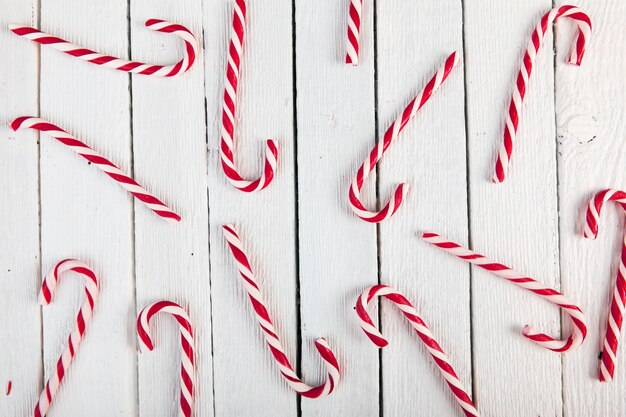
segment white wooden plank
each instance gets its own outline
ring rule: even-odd
[[[471,364],[469,302],[469,270],[467,266],[447,257],[418,239],[418,232],[425,229],[434,230],[463,242],[467,241],[466,148],[464,114],[463,68],[460,63],[440,89],[401,133],[397,143],[392,144],[380,167],[380,205],[384,205],[396,184],[406,181],[410,186],[410,193],[394,217],[381,225],[381,281],[403,292],[412,301],[447,353],[467,389],[471,389]],[[379,138],[413,96],[422,89],[452,51],[462,54],[462,11],[460,1],[434,1],[414,2],[377,2]],[[412,415],[457,415],[461,411],[428,352],[394,306],[384,303],[382,307],[382,330],[392,342],[383,352],[383,414],[389,416]]]
[[[279,168],[275,179],[267,189],[252,195],[237,191],[227,181],[220,166],[219,150],[222,99],[233,6],[234,2],[227,0],[207,0],[204,4],[204,21],[207,80],[206,84],[209,160],[209,205],[213,315],[215,415],[250,415],[263,416],[292,415],[296,413],[296,397],[283,380],[265,343],[230,253],[226,246],[221,229],[223,224],[233,222],[237,225],[269,305],[269,310],[294,366],[297,348],[296,305],[293,132],[294,128],[293,112],[292,13],[291,1],[283,0],[272,2],[249,1],[244,50],[238,96],[237,119],[235,133],[237,144],[237,164],[245,177],[254,178],[261,173],[264,141],[269,136],[279,141]]]
[[[615,377],[613,383],[599,383],[597,373],[611,295],[612,297],[623,235],[622,208],[610,203],[606,205],[601,217],[599,238],[594,242],[581,237],[587,201],[594,193],[608,187],[626,189],[623,168],[626,157],[623,141],[626,131],[623,121],[626,99],[626,91],[621,86],[626,58],[626,51],[618,46],[624,41],[623,24],[626,18],[626,5],[619,2],[594,3],[588,0],[577,3],[592,18],[593,34],[583,64],[578,68],[564,63],[575,33],[573,24],[567,18],[558,24],[557,48],[556,95],[559,180],[559,196],[561,217],[560,232],[562,249],[561,258],[564,291],[581,304],[588,318],[589,334],[587,342],[576,351],[563,357],[564,415],[584,415],[623,416],[626,405],[623,393],[626,387],[626,360],[622,343],[618,351]]]
[[[367,286],[377,282],[377,255],[376,228],[356,218],[349,209],[347,194],[353,176],[375,141],[373,25],[373,3],[365,1],[359,67],[344,64],[348,2],[332,0],[322,2],[296,2],[296,27],[298,155],[299,268],[302,329],[303,372],[308,381],[320,382],[327,376],[312,341],[318,337],[326,337],[340,360],[342,379],[332,396],[322,400],[302,400],[302,414],[306,416],[339,416],[344,415],[379,416],[379,359],[376,348],[371,345],[357,324],[353,307],[360,292]],[[374,207],[376,197],[375,192],[368,192],[367,198]]]
[[[132,201],[127,192],[100,171],[49,137],[41,135],[41,244],[44,271],[62,258],[73,257],[84,261],[93,267],[101,281],[101,291],[91,323],[78,353],[50,410],[49,416],[127,416],[136,414],[136,360],[132,328],[134,299],[132,219]],[[80,61],[48,48],[41,48],[41,113],[43,118],[58,124],[117,163],[125,170],[130,170],[130,146],[128,76]],[[90,48],[123,57],[127,55],[127,1],[87,3],[75,0],[48,0],[41,4],[41,28]],[[74,276],[69,275],[62,279],[53,303],[44,309],[44,356],[46,375],[50,374],[65,346],[84,295],[81,282]]]
[[[169,79],[132,76],[134,175],[182,216],[180,224],[171,225],[157,216],[139,202],[135,202],[137,295],[138,311],[150,302],[166,299],[179,303],[188,311],[194,325],[196,349],[195,398],[194,415],[213,416],[211,337],[211,311],[208,254],[207,155],[204,104],[204,65],[201,53],[191,70],[181,76]],[[179,400],[180,342],[178,326],[172,318],[160,316],[154,321],[156,350],[139,356],[139,416],[176,415]],[[131,5],[131,41],[133,58],[148,62],[173,63],[182,57],[184,44],[174,36],[154,33],[145,29],[142,22],[154,17],[186,25],[202,41],[202,3],[198,0],[194,2],[158,4],[148,0],[132,0]]]
[[[552,34],[547,34],[529,82],[509,173],[506,182],[498,185],[491,183],[496,152],[501,142],[505,116],[524,51],[534,27],[544,13],[550,10],[552,2],[544,0],[520,2],[493,2],[469,0],[464,1],[466,64],[471,239],[474,249],[546,284],[559,289],[558,213],[556,195],[556,182]],[[528,323],[545,330],[548,334],[559,335],[560,321],[558,310],[546,302],[478,268],[473,268],[472,303],[472,318],[475,389],[481,412],[486,416],[562,415],[560,355],[545,350],[524,339],[520,333],[523,325]]]
[[[11,119],[22,114],[36,114],[38,110],[38,51],[36,46],[27,44],[4,28],[7,23],[37,24],[37,0],[17,3],[2,0],[0,4],[3,18],[0,34],[0,52],[4,58],[0,63],[0,95],[4,98],[0,102],[0,151],[4,160],[0,166],[0,188],[5,196],[0,202],[0,229],[4,235],[0,242],[0,293],[4,295],[0,307],[0,321],[4,324],[0,329],[0,339],[5,347],[0,350],[0,393],[5,394],[9,380],[13,384],[10,396],[0,395],[0,415],[28,415],[39,396],[42,382],[41,349],[41,321],[36,299],[39,283],[39,240],[38,151],[36,134],[32,131],[14,133],[7,126]]]

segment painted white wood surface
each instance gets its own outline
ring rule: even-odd
[[[292,25],[291,1],[283,0],[264,3],[253,1],[248,2],[246,29],[238,93],[237,114],[235,119],[236,163],[243,177],[254,179],[260,175],[263,165],[264,141],[270,137],[278,141],[279,153],[278,169],[275,179],[264,191],[250,195],[234,189],[226,179],[222,171],[219,152],[222,100],[234,2],[227,0],[211,0],[204,3],[204,21],[208,139],[209,217],[213,342],[215,415],[252,415],[259,416],[296,415],[298,407],[296,396],[282,379],[266,345],[231,254],[223,237],[222,226],[231,222],[237,227],[268,304],[268,309],[289,357],[295,367],[298,347],[297,319],[294,148]]]
[[[579,69],[565,63],[566,55],[574,34],[572,26],[565,21],[558,26],[555,87],[556,91],[556,118],[558,149],[559,186],[562,287],[570,296],[579,301],[587,314],[590,330],[588,342],[563,360],[563,394],[565,415],[585,415],[624,416],[626,405],[623,393],[626,388],[626,352],[621,345],[618,351],[614,381],[609,384],[597,382],[598,359],[604,338],[610,299],[613,292],[624,232],[623,209],[616,204],[607,204],[602,212],[599,235],[596,241],[583,239],[582,234],[586,203],[594,193],[608,187],[624,189],[626,185],[622,168],[626,160],[626,150],[622,139],[626,133],[623,116],[626,110],[626,90],[621,69],[626,65],[626,54],[624,48],[611,46],[624,44],[623,22],[626,18],[626,4],[619,2],[601,4],[591,1],[581,1],[579,5],[593,16],[594,33],[585,61]]]
[[[546,36],[528,85],[508,177],[504,184],[491,183],[496,152],[501,143],[505,116],[524,52],[536,23],[551,6],[550,1],[539,0],[524,2],[500,2],[466,1],[464,5],[466,49],[470,226],[472,247],[477,251],[555,288],[559,289],[558,226],[554,117],[553,58],[550,53],[553,41],[550,31]],[[560,322],[558,309],[543,300],[485,271],[472,267],[472,304],[473,371],[479,408],[486,416],[515,415],[562,415],[561,355],[544,350],[522,337],[521,331],[524,324],[531,324],[552,335],[559,336]]]
[[[137,312],[147,304],[162,299],[177,302],[189,312],[195,330],[196,356],[195,393],[197,397],[194,408],[196,415],[213,416],[213,402],[210,282],[208,252],[207,169],[206,133],[203,85],[204,81],[203,56],[199,54],[196,64],[183,76],[167,79],[139,76],[132,76],[132,129],[135,178],[160,196],[182,216],[181,222],[175,225],[169,224],[157,216],[139,202],[135,201],[135,261]],[[155,334],[155,351],[140,355],[138,364],[139,416],[175,415],[178,409],[180,360],[180,339],[178,325],[172,317],[160,314],[154,322]],[[145,30],[144,21],[154,17],[183,24],[195,33],[202,34],[202,5],[200,0],[183,2],[155,3],[149,0],[135,0],[130,3],[132,57],[141,61],[164,63],[175,62],[181,58],[185,46],[177,37]]]
[[[38,48],[33,45],[18,45],[22,42],[5,29],[0,28],[0,53],[5,57],[0,67],[0,95],[12,98],[0,100],[0,152],[5,160],[0,165],[0,185],[3,195],[0,203],[1,211],[0,218],[3,237],[0,241],[0,291],[2,298],[0,305],[0,340],[2,344],[0,359],[0,392],[5,390],[10,380],[13,386],[11,396],[0,399],[0,415],[28,415],[39,396],[42,383],[42,362],[41,317],[36,298],[40,280],[39,219],[39,179],[37,135],[32,131],[14,132],[6,125],[19,114],[38,114]],[[36,24],[38,19],[38,9],[36,1],[25,1],[16,6],[12,0],[3,0],[0,4],[4,16],[12,21]]]
[[[325,369],[321,364],[312,340],[325,336],[339,357],[343,380],[332,397],[321,400],[302,400],[302,416],[341,416],[347,413],[364,416],[379,416],[379,357],[376,347],[371,344],[357,325],[353,308],[360,292],[378,281],[376,226],[355,219],[347,201],[348,189],[358,168],[375,143],[375,103],[373,25],[374,5],[368,1],[364,6],[359,67],[344,65],[346,33],[345,22],[348,10],[344,1],[327,0],[319,2],[296,2],[296,37],[298,196],[299,272],[302,333],[303,370],[307,378],[321,381],[325,376]],[[375,175],[372,175],[364,198],[370,208],[376,205]],[[320,219],[328,226],[321,227]],[[338,16],[330,20],[325,16]],[[319,33],[329,34],[320,38]]]
[[[233,189],[223,175],[219,160],[222,97],[233,5],[230,0],[80,2],[76,0],[0,1],[0,81],[2,126],[16,116],[40,113],[112,159],[183,215],[180,225],[166,224],[103,174],[47,136],[28,131],[14,133],[0,126],[2,242],[0,248],[0,415],[29,415],[45,379],[62,351],[83,295],[79,281],[71,274],[63,278],[53,304],[40,310],[36,302],[40,275],[62,257],[76,257],[92,265],[102,281],[102,294],[82,346],[52,407],[50,416],[135,416],[174,415],[178,399],[179,341],[174,321],[160,318],[155,321],[156,350],[137,357],[134,321],[139,308],[157,299],[170,299],[188,307],[197,332],[196,416],[352,416],[461,415],[424,347],[394,307],[382,302],[382,331],[391,341],[381,354],[360,331],[352,308],[360,290],[381,280],[406,293],[440,341],[484,416],[623,416],[626,367],[619,353],[615,382],[602,385],[595,377],[623,227],[618,208],[607,206],[598,241],[583,241],[580,232],[584,207],[591,194],[605,187],[626,187],[623,179],[626,90],[623,86],[625,5],[616,0],[579,3],[593,19],[594,33],[582,68],[563,63],[574,33],[570,21],[557,22],[557,37],[548,34],[529,83],[509,176],[505,184],[493,185],[490,180],[512,87],[530,34],[538,19],[553,5],[547,0],[489,2],[484,0],[365,2],[360,66],[344,65],[346,0],[249,2],[236,127],[237,163],[247,178],[260,175],[264,139],[279,140],[279,170],[272,185],[252,196]],[[430,228],[563,291],[581,305],[589,317],[589,341],[576,351],[561,355],[542,350],[518,334],[528,322],[554,335],[569,333],[569,326],[553,306],[496,277],[453,258],[420,241],[418,232]],[[299,399],[285,384],[264,341],[220,228],[231,221],[238,226],[289,357],[307,383],[320,383],[326,375],[312,340],[326,336],[338,355],[344,376],[333,396],[322,400]],[[183,45],[174,37],[145,30],[143,22],[153,16],[186,24],[201,38],[204,49],[192,71],[176,79],[152,79],[99,68],[19,39],[4,29],[11,22],[32,24],[98,51],[163,64],[180,58]],[[393,144],[363,193],[371,207],[386,202],[394,185],[405,180],[412,188],[396,216],[379,227],[355,219],[348,206],[347,190],[355,171],[379,136],[454,49],[463,55],[460,65]],[[3,395],[8,380],[14,383],[10,396]]]
[[[134,309],[132,200],[127,192],[96,168],[47,135],[41,134],[40,184],[42,273],[62,258],[76,258],[90,264],[100,279],[101,292],[93,313],[93,317],[79,350],[50,411],[49,416],[89,415],[94,410],[106,410],[109,415],[122,416],[136,413],[136,356],[134,352],[133,318],[129,315]],[[128,76],[122,73],[114,73],[74,59],[49,48],[41,48],[40,101],[41,117],[59,125],[129,171],[131,167]],[[126,2],[121,0],[99,3],[88,3],[75,0],[50,0],[41,2],[41,27],[85,45],[120,56],[126,56],[128,48]],[[43,358],[46,378],[51,373],[67,342],[67,336],[74,325],[78,309],[84,298],[83,284],[76,275],[68,274],[61,279],[53,304],[43,308]],[[97,381],[107,381],[107,389],[103,390]]]
[[[471,390],[471,366],[469,304],[469,267],[456,261],[440,262],[446,256],[420,240],[419,231],[434,230],[463,242],[467,239],[467,215],[463,67],[459,65],[440,88],[399,135],[397,142],[391,145],[380,166],[380,205],[388,199],[396,183],[407,182],[410,187],[409,194],[394,217],[380,226],[381,280],[404,293],[411,300],[446,352],[465,386]],[[460,2],[434,0],[412,4],[408,2],[377,2],[379,138],[410,101],[426,84],[452,51],[462,54],[462,10]],[[461,413],[427,350],[395,307],[382,302],[382,328],[390,340],[390,345],[383,350],[383,415],[432,415]],[[435,37],[429,35],[436,31],[440,34]]]

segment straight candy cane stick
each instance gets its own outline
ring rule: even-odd
[[[140,352],[152,351],[154,348],[153,338],[150,330],[150,321],[157,313],[166,313],[171,315],[179,324],[180,336],[182,352],[181,359],[180,386],[179,416],[184,417],[191,417],[193,408],[193,396],[194,374],[194,347],[193,330],[190,318],[185,310],[179,305],[170,301],[158,301],[147,306],[139,313],[137,320],[137,330]]]
[[[410,301],[401,293],[385,285],[376,285],[366,289],[358,299],[355,307],[360,323],[361,328],[374,344],[381,348],[387,346],[388,342],[375,326],[367,310],[368,304],[376,297],[384,297],[395,304],[404,315],[428,350],[466,416],[475,417],[479,415],[470,397],[458,377],[447,356],[435,338]]]
[[[605,337],[603,343],[603,347],[599,369],[599,380],[603,382],[611,382],[614,376],[617,352],[621,330],[623,325],[624,313],[624,306],[626,302],[626,232],[622,239],[622,250],[609,312],[608,314]],[[626,193],[620,190],[612,189],[606,189],[594,195],[590,201],[586,213],[586,220],[583,233],[585,238],[590,239],[596,239],[598,234],[598,223],[603,204],[609,201],[613,201],[621,205],[622,209],[626,211]]]
[[[60,275],[69,271],[77,272],[84,280],[86,298],[79,311],[75,326],[68,339],[68,345],[56,364],[52,374],[49,378],[34,410],[34,417],[42,417],[46,415],[64,377],[71,364],[91,318],[95,302],[99,292],[99,285],[97,277],[91,268],[82,262],[71,259],[65,259],[56,264],[44,277],[39,298],[40,305],[48,305],[52,300]]]
[[[252,181],[245,180],[239,173],[235,165],[234,157],[236,101],[244,39],[246,16],[246,4],[244,0],[235,0],[233,15],[232,32],[229,48],[229,57],[227,67],[223,103],[221,141],[220,148],[222,168],[229,182],[237,189],[244,192],[254,192],[262,190],[268,186],[273,179],[276,170],[278,155],[277,143],[273,139],[266,140],[264,169],[260,178]]]
[[[360,39],[362,11],[363,5],[363,0],[350,0],[350,4],[348,18],[348,24],[346,48],[346,58],[345,62],[354,66],[358,65]]]
[[[267,304],[264,299],[238,234],[233,225],[225,225],[223,228],[224,234],[234,258],[239,272],[244,281],[249,298],[255,312],[256,318],[263,332],[268,345],[283,377],[292,389],[302,396],[310,398],[321,398],[331,394],[340,378],[338,362],[334,353],[325,339],[321,338],[315,340],[315,346],[327,368],[327,380],[321,385],[314,387],[305,384],[297,375],[289,361],[267,309]]]
[[[586,45],[591,35],[591,21],[588,15],[575,6],[565,5],[553,9],[542,17],[535,29],[525,53],[522,66],[518,75],[506,119],[503,138],[497,157],[493,179],[496,184],[504,181],[507,173],[513,149],[513,142],[517,132],[522,106],[526,91],[526,87],[543,40],[548,29],[552,26],[553,22],[561,17],[569,17],[577,24],[578,28],[577,40],[572,48],[569,56],[568,63],[579,66],[581,65],[585,51]]]
[[[146,190],[114,164],[91,148],[59,127],[42,119],[34,117],[19,117],[12,121],[10,126],[15,131],[25,128],[29,128],[44,132],[70,148],[81,156],[100,168],[105,173],[133,195],[159,216],[167,221],[175,223],[180,221],[181,217],[167,206],[160,200]]]
[[[145,24],[147,28],[156,31],[175,35],[185,42],[185,48],[183,58],[175,64],[166,66],[149,64],[136,61],[132,61],[98,53],[89,49],[71,43],[63,39],[48,34],[31,27],[12,24],[8,28],[15,34],[41,44],[46,45],[72,56],[94,64],[126,72],[143,75],[169,77],[180,75],[191,68],[198,54],[198,44],[196,39],[189,29],[179,24],[156,19],[148,19]]]
[[[544,348],[557,352],[563,352],[571,350],[577,347],[585,340],[587,333],[586,319],[581,309],[572,301],[554,289],[547,287],[533,279],[518,273],[506,266],[491,260],[456,243],[445,239],[435,233],[429,232],[423,232],[423,240],[463,260],[488,271],[538,295],[563,309],[571,319],[572,327],[571,335],[566,340],[558,340],[527,325],[523,328],[523,335]]]
[[[359,217],[367,222],[378,223],[391,217],[399,208],[408,190],[408,185],[403,183],[396,188],[390,201],[378,212],[368,211],[362,202],[360,194],[365,180],[374,169],[390,145],[397,137],[407,124],[439,88],[459,61],[458,53],[453,52],[426,85],[424,89],[411,101],[401,114],[386,131],[383,138],[372,150],[367,158],[358,170],[355,178],[351,185],[349,192],[349,202],[353,212]]]

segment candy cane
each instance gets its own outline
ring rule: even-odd
[[[563,309],[568,315],[572,323],[572,333],[566,340],[558,340],[527,325],[523,329],[523,335],[544,348],[557,352],[563,352],[571,350],[577,347],[585,340],[587,333],[586,319],[581,309],[572,301],[554,289],[547,287],[533,279],[518,273],[506,266],[491,260],[477,253],[465,248],[454,242],[446,240],[436,233],[424,232],[423,239],[427,242],[436,246],[457,257],[492,273],[536,294]]]
[[[297,375],[289,361],[267,309],[267,304],[264,299],[237,232],[233,225],[224,225],[223,232],[235,260],[237,268],[244,281],[249,298],[254,309],[256,318],[265,336],[266,343],[270,349],[282,375],[291,388],[302,396],[310,398],[321,398],[331,394],[340,378],[338,362],[327,341],[323,338],[315,339],[315,346],[326,366],[328,374],[327,379],[323,384],[315,387],[305,384]]]
[[[179,324],[182,352],[180,379],[180,403],[179,416],[188,417],[192,416],[193,402],[194,360],[194,348],[193,331],[191,321],[186,311],[179,305],[170,301],[159,301],[146,306],[139,314],[137,320],[137,329],[139,348],[141,352],[151,351],[154,349],[153,338],[150,331],[150,322],[153,316],[159,313],[167,313],[173,316]]]
[[[626,233],[623,238],[622,251],[610,308],[608,316],[605,336],[603,344],[603,350],[599,370],[599,379],[603,382],[609,382],[613,380],[617,351],[624,314],[624,304],[626,300]],[[598,222],[601,210],[605,202],[610,201],[614,201],[620,204],[625,211],[626,209],[626,193],[620,190],[612,189],[607,189],[598,193],[590,200],[586,214],[586,221],[583,234],[585,238],[592,239],[596,239],[598,234]]]
[[[147,206],[159,216],[170,222],[179,222],[181,218],[161,201],[142,187],[114,164],[91,148],[59,127],[45,120],[34,117],[19,117],[12,121],[10,125],[14,131],[24,128],[29,128],[44,132],[48,134],[77,153],[84,158],[98,167],[105,173]]]
[[[568,17],[574,20],[578,27],[577,39],[568,59],[568,63],[579,66],[581,65],[585,52],[586,44],[590,38],[592,29],[590,17],[574,5],[565,5],[554,9],[543,16],[533,33],[523,59],[523,64],[517,78],[514,92],[511,99],[504,130],[503,141],[498,152],[493,179],[495,183],[503,182],[507,173],[513,149],[513,141],[516,135],[522,106],[526,91],[526,86],[530,77],[537,54],[547,31],[554,21],[561,17]]]
[[[354,66],[358,65],[359,45],[360,41],[361,19],[363,3],[363,0],[351,0],[349,9],[348,24],[346,51],[346,63]]]
[[[368,304],[376,297],[385,297],[396,305],[408,320],[411,325],[428,350],[466,416],[475,417],[479,415],[470,397],[458,377],[447,356],[435,338],[410,301],[401,293],[385,285],[376,285],[365,289],[356,302],[356,312],[359,318],[361,328],[374,344],[381,348],[387,346],[388,342],[374,324],[367,310]]]
[[[82,262],[71,259],[66,259],[57,263],[44,277],[39,298],[39,303],[46,306],[51,302],[54,295],[59,276],[65,272],[72,271],[80,274],[84,280],[86,298],[78,313],[76,324],[68,339],[68,345],[56,364],[52,374],[48,380],[38,402],[34,408],[34,417],[41,417],[46,415],[64,377],[71,364],[91,318],[95,302],[99,292],[99,285],[97,277],[91,268]]]
[[[101,54],[91,50],[71,43],[63,39],[48,34],[31,27],[12,24],[8,28],[14,33],[35,42],[48,46],[72,56],[88,62],[117,70],[136,74],[169,77],[180,75],[190,69],[194,62],[198,53],[198,43],[191,31],[182,25],[157,19],[148,19],[145,24],[147,28],[155,31],[174,34],[184,41],[185,47],[183,58],[175,64],[166,66],[149,64],[123,59]]]
[[[350,205],[354,213],[363,220],[374,223],[378,223],[391,217],[398,209],[408,190],[408,184],[402,183],[395,189],[392,199],[379,212],[373,212],[366,209],[361,200],[360,194],[365,180],[374,169],[391,143],[395,140],[406,125],[438,89],[447,78],[451,70],[457,65],[459,58],[457,53],[453,52],[446,60],[444,64],[431,79],[424,88],[408,105],[401,114],[385,132],[383,140],[378,142],[359,169],[349,191],[349,197]]]
[[[236,100],[245,29],[246,11],[246,4],[244,0],[235,0],[233,16],[232,31],[229,48],[229,56],[226,74],[223,104],[221,146],[220,145],[222,167],[225,174],[231,184],[236,188],[245,192],[253,192],[262,190],[270,184],[274,177],[277,163],[278,151],[276,142],[271,139],[266,140],[264,170],[260,178],[250,181],[243,179],[235,167],[234,156],[234,121],[236,113]]]

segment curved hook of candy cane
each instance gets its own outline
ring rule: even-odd
[[[153,316],[159,313],[166,313],[171,315],[178,322],[181,338],[181,346],[182,350],[181,361],[180,384],[181,389],[180,394],[180,415],[186,417],[192,416],[193,402],[194,364],[194,346],[193,331],[191,321],[186,311],[179,305],[170,301],[159,301],[146,306],[139,314],[137,320],[137,329],[139,348],[140,352],[152,351],[154,347],[153,339],[150,330],[150,322]]]
[[[555,20],[561,17],[569,17],[577,24],[578,28],[577,38],[569,54],[568,63],[580,66],[584,56],[587,42],[590,38],[592,29],[591,21],[588,15],[578,8],[571,5],[565,5],[553,9],[544,15],[536,27],[524,55],[523,63],[518,75],[506,118],[502,143],[497,156],[493,178],[493,183],[500,183],[504,181],[507,173],[513,149],[513,144],[518,128],[519,120],[526,91],[526,86],[530,77],[537,54],[547,31]]]
[[[424,88],[408,105],[401,114],[386,131],[382,140],[377,143],[359,169],[349,191],[349,198],[350,206],[355,214],[363,220],[374,223],[378,223],[393,216],[400,206],[408,191],[408,184],[402,183],[396,188],[390,201],[378,212],[367,210],[361,200],[361,191],[365,180],[374,169],[391,143],[395,140],[407,124],[439,88],[459,61],[459,55],[455,51],[448,56],[443,65],[429,81]]]
[[[354,66],[358,65],[359,47],[360,41],[361,21],[363,2],[363,0],[351,0],[350,3],[348,17],[348,24],[346,48],[346,56],[345,61],[346,63]]]
[[[571,300],[559,292],[542,284],[527,276],[517,273],[507,266],[491,260],[482,255],[463,247],[457,243],[447,240],[435,233],[429,232],[424,232],[421,237],[427,242],[469,263],[477,266],[511,282],[543,298],[564,310],[570,318],[572,325],[572,330],[570,336],[563,340],[556,339],[528,325],[524,326],[522,333],[525,337],[545,348],[557,352],[563,352],[572,350],[577,347],[585,340],[587,333],[587,327],[585,315],[580,308]]]
[[[373,322],[367,310],[368,304],[376,297],[384,297],[395,304],[407,319],[431,355],[466,416],[475,417],[479,415],[469,395],[463,386],[444,351],[436,340],[433,335],[412,304],[403,294],[385,285],[375,285],[364,290],[357,301],[355,309],[358,316],[361,328],[374,344],[381,348],[388,345],[388,341],[380,332]]]
[[[327,380],[321,385],[314,387],[305,384],[298,376],[291,365],[280,340],[267,309],[267,304],[262,295],[259,285],[250,265],[247,255],[243,249],[243,245],[234,226],[229,224],[223,226],[224,235],[236,263],[237,268],[244,281],[249,298],[255,312],[255,316],[264,334],[266,342],[269,347],[282,375],[291,388],[302,396],[310,398],[321,398],[331,394],[340,378],[340,374],[338,362],[334,353],[325,339],[321,338],[315,340],[315,346],[327,368]]]
[[[276,169],[278,157],[278,150],[277,143],[271,139],[266,140],[264,169],[261,177],[253,181],[245,180],[236,169],[234,158],[234,121],[236,113],[236,100],[245,30],[246,12],[246,4],[244,0],[236,0],[233,13],[232,33],[229,48],[229,57],[227,67],[223,102],[222,125],[220,151],[222,168],[229,182],[237,189],[244,192],[256,192],[264,189],[272,182]]]
[[[13,24],[9,25],[9,29],[15,34],[41,44],[46,45],[72,56],[94,64],[134,74],[169,77],[180,75],[190,69],[194,63],[199,49],[197,40],[191,31],[183,25],[158,19],[150,19],[145,22],[147,28],[156,31],[175,35],[185,42],[185,51],[182,59],[175,64],[166,66],[149,64],[136,61],[132,61],[98,53],[94,51],[71,43],[63,39],[48,34],[32,27]]]
[[[616,189],[605,189],[595,194],[589,202],[586,214],[586,221],[584,225],[583,234],[585,238],[593,240],[597,239],[599,228],[599,217],[604,204],[609,201],[613,201],[620,204],[622,208],[626,211],[626,192]]]
[[[86,298],[78,313],[75,327],[70,334],[67,347],[58,360],[57,364],[47,382],[34,409],[34,417],[41,417],[46,415],[63,379],[82,340],[83,335],[91,318],[95,302],[99,293],[99,285],[97,277],[91,268],[82,262],[72,259],[66,259],[57,263],[44,277],[39,297],[40,305],[48,305],[52,301],[60,275],[69,271],[77,272],[83,278]]]
[[[610,307],[608,314],[606,329],[598,375],[601,382],[611,382],[614,376],[617,352],[624,315],[624,306],[626,302],[626,233],[622,240],[622,250]],[[613,201],[620,204],[623,210],[626,210],[626,193],[620,190],[614,189],[606,189],[593,196],[589,202],[586,214],[586,220],[583,232],[585,239],[597,239],[599,218],[604,202]]]
[[[34,117],[23,116],[15,119],[11,122],[10,127],[15,131],[26,128],[37,130],[46,133],[68,147],[81,156],[98,167],[106,174],[137,198],[156,214],[167,221],[172,223],[176,223],[180,221],[181,217],[156,197],[150,193],[114,164],[96,151],[67,132],[56,125],[42,119]]]

